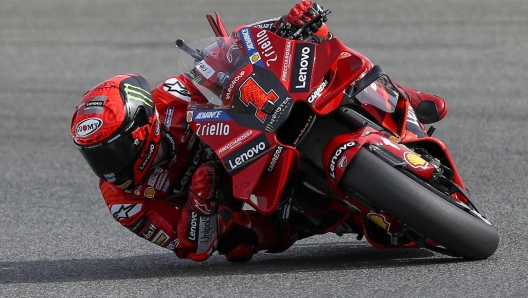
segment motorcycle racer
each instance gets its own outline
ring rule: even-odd
[[[257,251],[280,252],[289,248],[298,239],[297,230],[283,224],[271,217],[266,217],[252,210],[243,210],[241,204],[235,203],[217,205],[221,189],[229,193],[230,184],[226,175],[220,180],[219,169],[195,134],[190,130],[186,120],[187,104],[192,101],[206,103],[185,75],[173,76],[152,90],[144,78],[135,74],[125,74],[113,77],[95,86],[82,97],[72,117],[71,130],[74,142],[94,172],[100,179],[100,189],[108,208],[114,219],[137,235],[155,244],[173,251],[179,257],[202,262],[216,251],[225,255],[228,261],[236,262],[249,260]],[[264,28],[284,35],[316,18],[324,10],[321,6],[310,1],[300,1],[283,17],[252,24],[256,27]],[[419,119],[426,124],[441,120],[447,113],[447,104],[439,97],[398,85],[406,94]],[[316,42],[321,42],[332,37],[323,19],[311,25],[309,30],[314,33]]]

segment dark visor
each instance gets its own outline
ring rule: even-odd
[[[143,147],[144,142],[133,138],[132,134],[128,133],[127,135],[119,137],[114,141],[110,143],[103,143],[103,145],[87,149],[82,147],[80,151],[91,167],[95,174],[101,178],[112,182],[112,177],[119,180],[121,172],[125,169],[125,172],[131,171],[130,167],[133,167]]]

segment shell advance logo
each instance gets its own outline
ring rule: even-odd
[[[76,129],[76,135],[79,137],[85,137],[90,135],[97,131],[102,125],[103,121],[101,119],[97,118],[89,118],[84,120],[77,124]]]
[[[238,36],[240,36],[249,58],[252,64],[255,64],[263,68],[265,67],[262,61],[259,53],[255,46],[255,43],[250,33],[250,27],[246,27],[242,29],[238,32]]]

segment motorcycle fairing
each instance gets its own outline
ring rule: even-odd
[[[260,180],[255,190],[253,191],[257,202],[243,200],[254,208],[259,210],[265,215],[271,215],[275,210],[279,202],[282,198],[282,194],[287,181],[291,178],[292,174],[297,172],[297,167],[300,159],[299,152],[295,149],[289,146],[283,146],[277,145],[273,152],[271,161],[267,165],[263,176]]]
[[[272,214],[275,210],[280,200],[285,185],[291,177],[292,173],[296,172],[300,157],[297,150],[288,146],[277,145],[251,161],[249,161],[247,166],[234,173],[230,173],[232,178],[233,196],[248,204],[263,214],[268,215]],[[226,167],[230,167],[229,163],[233,161],[229,160]],[[243,153],[244,148],[238,151]],[[232,154],[238,156],[236,152]],[[224,164],[226,159],[223,159]]]
[[[307,103],[316,114],[325,115],[333,111],[341,104],[345,89],[369,70],[371,65],[367,58],[347,47],[338,40],[333,39],[317,44],[283,39],[268,31],[258,28],[246,27],[238,30],[240,52],[236,58],[231,52],[231,45],[228,50],[221,47],[234,44],[232,39],[216,39],[219,56],[229,54],[233,61],[239,58],[247,60],[235,70],[226,73],[228,79],[218,84],[208,82],[209,76],[221,76],[223,68],[215,68],[214,46],[206,46],[207,53],[212,53],[210,58],[205,58],[206,62],[194,67],[190,77],[195,86],[204,86],[210,97],[220,97],[222,110],[229,118],[218,124],[219,120],[211,119],[202,124],[206,127],[215,127],[214,133],[201,131],[197,121],[192,121],[190,125],[194,132],[200,134],[200,139],[217,153],[226,169],[232,177],[234,196],[248,203],[260,212],[270,214],[274,211],[282,193],[285,182],[299,162],[299,154],[296,149],[280,143],[277,139],[275,133],[290,115],[293,105],[297,102]],[[279,145],[285,149],[280,153],[276,164],[286,165],[284,173],[278,171],[266,172]],[[264,179],[278,183],[275,191],[262,187],[257,188],[257,181]],[[223,127],[225,132],[229,129],[228,133],[217,133],[217,127]],[[302,77],[309,68],[312,72],[312,76]],[[284,74],[289,75],[290,80],[283,80]],[[246,136],[239,142],[235,141],[242,136]],[[255,194],[256,199],[251,200],[251,194]],[[228,67],[234,67],[230,60]],[[230,146],[234,141],[237,146]],[[289,50],[289,56],[284,54]],[[303,87],[294,90],[298,86]]]
[[[241,72],[247,72],[250,74],[241,79],[233,89],[235,93],[230,102],[229,110],[227,112],[239,125],[263,131],[273,132],[281,126],[288,117],[293,105],[293,99],[285,88],[271,72],[264,68],[254,66],[249,68],[246,65]],[[231,90],[228,87],[227,91]],[[227,93],[224,97],[227,98]]]
[[[244,27],[236,33],[241,39],[241,43],[255,69],[264,68],[272,72],[272,77],[279,80],[294,101],[307,101],[317,114],[325,115],[331,112],[338,106],[344,90],[353,82],[366,72],[371,65],[370,61],[363,55],[349,48],[336,38],[317,44],[301,41],[284,39],[265,29],[250,27]]]

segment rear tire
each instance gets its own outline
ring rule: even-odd
[[[365,148],[361,148],[351,162],[341,180],[341,186],[345,194],[352,198],[357,193],[367,200],[376,207],[404,223],[412,230],[424,237],[434,241],[442,246],[453,255],[475,260],[488,258],[496,251],[499,241],[499,236],[496,229],[482,220],[472,215],[437,195],[401,172],[386,163]]]

